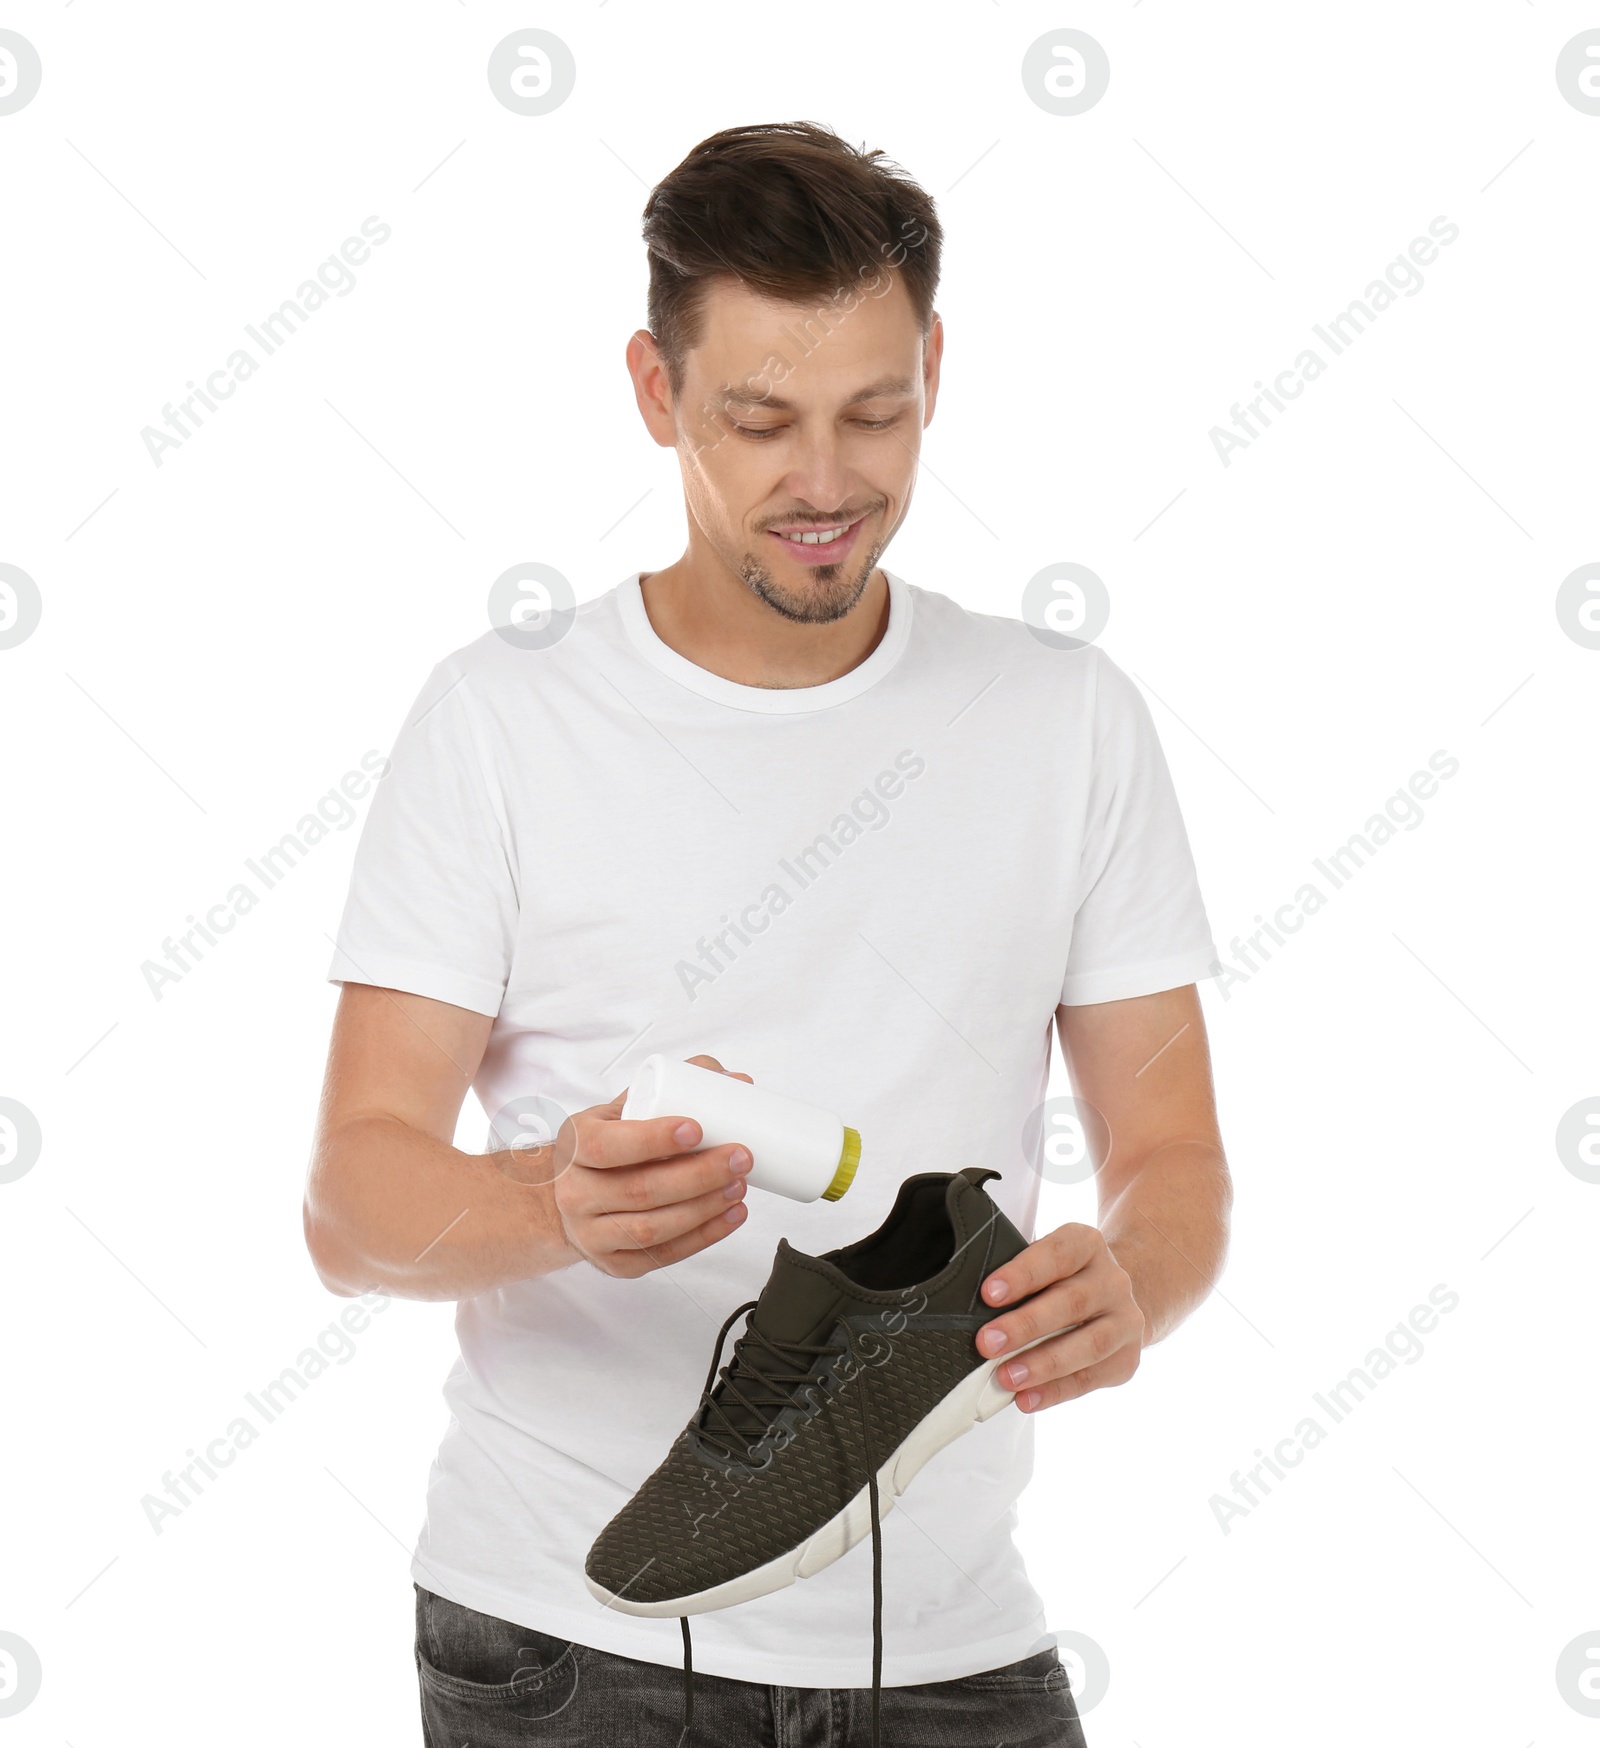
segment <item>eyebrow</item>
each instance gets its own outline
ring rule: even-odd
[[[755,395],[734,385],[725,385],[717,392],[721,401],[743,407],[767,409],[786,412],[795,410],[794,404],[776,395]],[[882,379],[855,392],[845,404],[852,405],[871,399],[890,397],[910,397],[915,391],[915,383],[905,376],[894,376]]]

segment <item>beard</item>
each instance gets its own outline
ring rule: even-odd
[[[784,617],[796,623],[827,624],[843,618],[855,607],[870,580],[885,543],[881,539],[844,562],[807,567],[805,583],[796,586],[780,582],[769,565],[755,553],[742,554],[736,572],[751,592]]]

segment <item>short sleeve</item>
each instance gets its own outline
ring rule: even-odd
[[[1075,915],[1059,1002],[1080,1005],[1128,998],[1182,986],[1215,973],[1218,961],[1174,787],[1148,705],[1132,680],[1097,648],[1094,740]]]
[[[499,1011],[510,969],[519,912],[508,826],[475,730],[469,680],[449,661],[436,666],[408,714],[372,801],[355,856],[351,883],[328,979],[404,990],[494,1017]]]

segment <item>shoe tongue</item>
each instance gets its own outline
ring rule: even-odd
[[[814,1266],[814,1260],[805,1256],[780,1237],[772,1272],[749,1320],[769,1339],[781,1342],[819,1342],[824,1338],[845,1295],[834,1281]]]
[[[748,1322],[770,1341],[782,1343],[822,1343],[833,1326],[846,1294],[781,1237],[772,1271]],[[750,1439],[761,1436],[780,1407],[774,1400],[777,1389],[770,1390],[741,1369],[734,1379],[747,1394],[765,1406],[759,1415],[728,1397],[723,1383],[717,1383],[712,1400],[728,1404],[724,1412],[706,1415],[711,1429],[721,1432],[731,1424]],[[758,1344],[752,1344],[751,1362],[767,1375],[803,1372],[806,1359],[818,1356],[797,1355],[785,1361]]]

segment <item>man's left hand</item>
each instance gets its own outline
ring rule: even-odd
[[[984,1281],[981,1295],[987,1304],[1002,1307],[1029,1298],[1027,1303],[986,1323],[976,1336],[978,1351],[988,1358],[1013,1352],[1040,1337],[1049,1337],[996,1369],[997,1382],[1016,1393],[1017,1406],[1028,1413],[1130,1380],[1139,1367],[1147,1327],[1144,1314],[1135,1300],[1130,1276],[1118,1263],[1099,1228],[1070,1222],[1039,1238]]]

